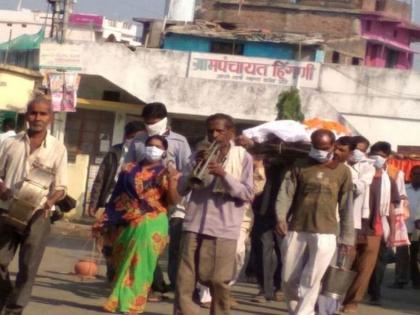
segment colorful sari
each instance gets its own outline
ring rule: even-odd
[[[110,201],[106,207],[103,224],[107,226],[124,225],[123,230],[115,242],[113,248],[114,265],[116,272],[114,279],[112,292],[104,306],[105,310],[111,312],[119,312],[140,313],[144,312],[150,287],[153,280],[153,276],[157,263],[158,258],[167,244],[168,228],[167,207],[166,198],[168,187],[168,181],[164,175],[165,169],[163,165],[159,165],[151,167],[140,163],[136,164],[132,163],[125,166],[120,175]]]

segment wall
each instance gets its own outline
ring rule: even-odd
[[[206,38],[198,37],[194,37],[185,35],[175,34],[169,34],[165,37],[164,44],[164,48],[166,49],[184,51],[206,52],[210,52],[210,39]]]
[[[295,59],[297,52],[297,47],[294,45],[277,43],[257,42],[237,42],[244,45],[243,54],[245,56],[260,57],[276,59]],[[178,34],[171,33],[166,35],[163,47],[169,50],[201,52],[211,52],[211,41],[219,41],[222,39],[217,39]],[[309,47],[308,58],[305,60],[315,60],[316,47]]]
[[[189,53],[165,50],[138,49],[135,53],[122,46],[110,44],[84,43],[83,48],[82,64],[85,74],[99,74],[145,102],[160,101],[166,104],[170,113],[175,113],[184,117],[201,119],[215,112],[227,112],[240,121],[249,122],[272,120],[276,115],[275,106],[279,93],[289,89],[281,86],[188,78],[186,76],[189,60]],[[339,120],[352,126],[356,129],[365,132],[365,136],[374,141],[383,138],[390,139],[393,145],[418,145],[420,138],[418,131],[420,127],[420,73],[397,70],[331,65],[323,64],[318,89],[301,89],[301,94],[303,109],[307,118],[319,117]],[[388,124],[387,133],[382,132],[380,128],[368,127],[364,125],[367,120],[371,126]],[[120,69],[130,69],[130,71],[120,71]]]
[[[247,56],[258,57],[262,57],[276,59],[294,59],[295,55],[296,47],[293,45],[272,43],[252,42],[248,42],[244,44],[244,50],[243,55]]]
[[[26,108],[26,104],[32,96],[33,91],[35,84],[35,79],[30,77],[0,69],[0,109],[4,110],[8,110],[20,112],[24,112]]]
[[[219,5],[217,8],[210,6],[213,1],[203,2],[203,9],[197,13],[197,18],[213,21],[219,21],[235,23],[245,28],[265,29],[282,32],[309,33],[322,33],[334,38],[340,38],[358,34],[360,33],[357,22],[358,18],[354,15],[322,12],[291,10],[287,10],[273,6],[257,7],[243,5],[240,14],[238,14],[237,0],[235,5]]]

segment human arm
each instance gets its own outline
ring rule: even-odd
[[[55,172],[54,179],[51,192],[48,194],[46,202],[44,204],[43,209],[46,217],[48,216],[51,209],[57,202],[63,199],[66,195],[68,187],[68,176],[67,172],[68,164],[67,149],[63,146],[56,149],[61,151],[56,160],[54,164],[54,168]]]
[[[6,150],[7,152],[6,145],[7,141],[2,141],[1,145],[0,146],[0,199],[4,201],[10,200],[13,196],[12,192],[9,187],[7,187],[3,180],[5,180],[4,179],[6,175],[7,157]]]
[[[280,235],[285,235],[288,229],[287,226],[287,216],[293,202],[297,189],[297,183],[296,168],[291,168],[285,172],[279,191],[277,195],[275,207],[277,220],[276,232]]]
[[[365,193],[368,188],[372,182],[373,178],[375,174],[375,170],[373,166],[368,163],[364,163],[363,167],[361,167],[360,171],[356,174],[359,176],[353,176],[352,180],[353,182],[353,186],[355,195],[357,196]]]
[[[346,169],[340,188],[338,196],[338,206],[340,221],[340,233],[338,242],[341,246],[341,252],[347,252],[348,248],[349,247],[354,245],[355,237],[354,223],[353,208],[353,193],[352,186],[353,188],[352,177],[350,171]]]
[[[171,205],[175,205],[181,202],[182,198],[178,191],[178,183],[181,176],[181,173],[176,170],[172,165],[168,165],[167,170],[168,190],[168,203]]]
[[[253,164],[252,157],[246,152],[242,161],[242,168],[241,177],[242,178],[238,179],[233,176],[225,171],[222,165],[214,162],[209,163],[209,173],[216,176],[219,176],[222,180],[223,185],[229,195],[234,198],[241,200],[245,202],[251,202],[254,196],[253,177]]]
[[[105,179],[110,176],[109,167],[110,163],[112,163],[112,155],[109,151],[105,156],[99,168],[92,186],[88,211],[88,213],[91,217],[95,217],[95,215],[99,207],[99,198],[103,192]]]
[[[263,192],[265,184],[266,184],[266,175],[263,160],[255,160],[254,158],[254,173],[253,178],[254,188],[254,192],[256,196],[261,194]]]

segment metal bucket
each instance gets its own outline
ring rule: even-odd
[[[325,275],[324,275],[322,288],[321,293],[322,295],[330,297],[336,299],[340,299],[344,298],[348,290],[355,279],[357,272],[335,266],[330,266],[327,270]]]

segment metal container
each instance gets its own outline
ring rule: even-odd
[[[357,273],[354,271],[338,267],[339,266],[330,266],[327,270],[325,275],[324,275],[321,293],[322,295],[330,297],[334,299],[340,299],[344,298],[348,290],[353,282],[355,278]]]

